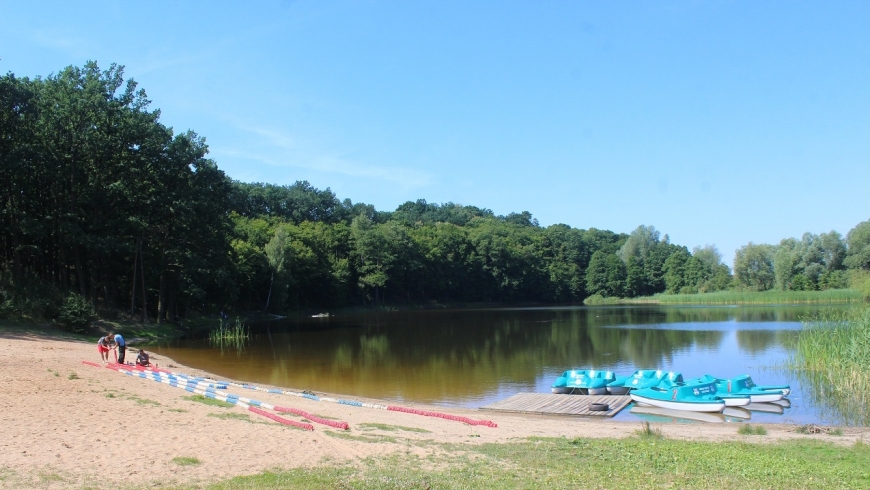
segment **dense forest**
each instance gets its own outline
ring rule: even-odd
[[[301,181],[291,185],[240,182],[229,179],[209,157],[205,139],[191,131],[177,133],[160,123],[160,110],[152,110],[146,94],[115,65],[102,72],[94,62],[42,78],[19,78],[10,73],[0,79],[0,313],[57,318],[66,303],[78,302],[161,322],[218,309],[279,312],[356,306],[415,305],[435,302],[578,303],[590,296],[619,297],[741,289],[815,290],[847,287],[851,270],[870,270],[870,221],[860,223],[844,237],[835,232],[784,240],[776,245],[748,244],[736,252],[733,275],[714,246],[690,249],[673,243],[651,226],[640,226],[629,234],[593,229],[577,229],[563,224],[541,227],[528,211],[499,216],[488,209],[450,203],[408,202],[389,212],[345,199]]]

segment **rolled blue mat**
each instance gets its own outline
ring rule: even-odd
[[[320,401],[319,397],[315,396],[316,395],[303,394],[302,396],[309,399],[316,401]]]
[[[362,403],[357,401],[347,400],[343,400],[341,399],[337,401],[337,403],[342,404],[360,407],[362,407]]]

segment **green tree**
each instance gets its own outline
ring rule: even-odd
[[[846,238],[848,249],[844,262],[845,266],[851,269],[859,269],[870,270],[870,220],[860,223],[850,230]]]
[[[775,249],[772,245],[750,243],[735,251],[734,270],[735,277],[739,284],[748,289],[759,291],[769,290],[773,287],[775,280],[773,260]]]

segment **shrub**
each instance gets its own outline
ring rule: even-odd
[[[95,311],[93,305],[85,298],[72,292],[66,299],[60,309],[58,320],[65,329],[74,332],[84,332],[89,326],[91,321],[95,316]]]

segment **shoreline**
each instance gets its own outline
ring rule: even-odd
[[[498,427],[477,426],[440,418],[327,402],[230,386],[226,392],[300,410],[325,420],[348,422],[348,431],[316,423],[311,431],[285,426],[237,407],[211,406],[192,399],[193,392],[81,363],[100,361],[96,348],[92,343],[6,330],[0,332],[0,373],[0,389],[5,396],[0,401],[7,427],[0,435],[0,486],[9,488],[37,486],[47,488],[137,486],[199,485],[235,476],[256,474],[267,470],[357,465],[367,458],[409,453],[421,457],[444,454],[444,444],[510,443],[535,438],[623,438],[633,436],[641,424],[634,422],[503,413],[402,403],[414,409],[442,412],[475,420],[492,420]],[[733,424],[655,424],[668,439],[700,441],[743,440]],[[870,437],[869,428],[844,427],[841,436],[797,434],[795,425],[765,424],[768,434],[760,444],[811,437],[844,446]],[[208,373],[187,367],[159,354],[151,357],[161,368],[214,378]],[[291,413],[279,413],[289,420],[313,422]],[[362,402],[389,405],[382,400],[348,397]],[[197,460],[196,466],[180,466],[185,457]],[[293,392],[295,387],[278,387]],[[322,394],[338,398],[342,395]]]

